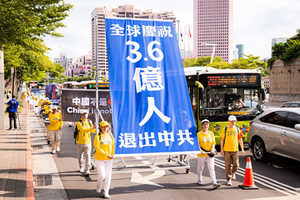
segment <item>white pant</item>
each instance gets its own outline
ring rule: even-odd
[[[113,160],[95,160],[97,170],[98,174],[97,185],[97,189],[96,189],[99,194],[101,192],[102,184],[104,181],[103,190],[104,188],[104,192],[108,193],[110,188],[111,179],[112,173]]]
[[[82,168],[83,166],[83,157],[85,160],[85,164],[84,168],[85,166],[84,172],[87,172],[91,167],[91,143],[87,144],[80,144],[76,143],[76,145],[78,153],[78,159],[79,167]]]
[[[198,173],[198,181],[202,182],[202,174],[204,167],[205,161],[207,164],[207,165],[209,172],[210,177],[213,183],[213,184],[217,183],[215,174],[214,163],[214,158],[212,158],[208,156],[209,157],[199,157],[197,158],[198,160],[197,175]]]

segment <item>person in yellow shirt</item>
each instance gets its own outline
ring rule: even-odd
[[[238,144],[240,144],[242,155],[243,156],[245,155],[244,151],[242,137],[239,137],[241,131],[238,128],[235,124],[237,120],[235,116],[231,115],[230,117],[229,115],[228,121],[229,125],[226,127],[222,129],[221,136],[220,149],[221,147],[221,155],[224,156],[226,175],[227,183],[228,187],[232,185],[232,179],[235,181],[236,177],[235,173],[237,172],[239,165],[239,151]],[[231,170],[231,160],[233,166]]]
[[[202,174],[204,167],[205,161],[206,163],[209,171],[210,177],[213,183],[213,189],[215,189],[221,186],[219,183],[217,183],[214,166],[215,145],[215,138],[214,133],[208,130],[209,126],[209,122],[210,123],[208,119],[204,119],[203,121],[202,119],[202,129],[201,131],[197,133],[197,136],[201,152],[198,156],[197,160],[198,160],[197,172],[198,176],[198,183],[196,184],[203,185]]]
[[[50,124],[47,128],[52,147],[52,152],[50,153],[55,154],[57,150],[58,152],[60,151],[61,143],[61,136],[62,122],[62,118],[61,114],[57,112],[57,107],[55,106],[53,106],[52,111],[49,115],[49,118]]]
[[[104,198],[109,198],[109,192],[111,180],[113,162],[114,150],[115,152],[114,145],[114,139],[112,134],[108,131],[109,125],[110,124],[106,121],[101,121],[100,126],[101,132],[97,135],[95,136],[94,141],[94,147],[96,151],[94,155],[98,174],[97,186],[96,190],[99,194],[101,191],[102,185],[103,183],[104,194]]]
[[[81,120],[77,122],[78,136],[77,134],[76,142],[76,146],[78,153],[78,161],[80,169],[80,172],[86,174],[84,175],[88,176],[92,173],[90,173],[91,163],[91,137],[90,133],[96,133],[96,130],[94,125],[93,127],[92,121],[88,119],[88,112],[85,110],[81,110]],[[85,159],[85,166],[83,166],[83,155]]]

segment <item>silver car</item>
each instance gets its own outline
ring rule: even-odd
[[[265,160],[267,156],[267,153],[271,153],[291,158],[300,161],[300,108],[278,108],[276,109],[268,110],[264,112],[255,118],[252,122],[248,135],[248,142],[252,150],[253,156],[258,160]]]

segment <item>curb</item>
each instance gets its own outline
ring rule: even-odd
[[[26,104],[26,199],[29,200],[35,200],[34,188],[33,177],[33,166],[32,153],[31,142],[29,124],[29,117],[28,104]]]

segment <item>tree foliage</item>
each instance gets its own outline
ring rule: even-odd
[[[268,66],[271,67],[276,59],[280,59],[281,60],[285,63],[289,62],[293,59],[298,58],[300,58],[300,30],[298,30],[298,33],[294,36],[290,38],[285,42],[287,43],[279,43],[275,44],[272,48],[272,58],[268,60]]]
[[[56,33],[57,28],[65,26],[61,21],[67,17],[67,11],[71,9],[71,5],[66,3],[62,0],[2,0],[0,3],[0,46],[7,44],[23,44],[24,40],[28,39],[39,38],[46,35],[59,36],[63,36],[57,32]]]
[[[67,12],[71,9],[72,5],[66,3],[62,0],[2,0],[0,3],[0,49],[4,50],[5,64],[5,77],[9,79],[11,67],[17,69],[17,78],[24,81],[35,80],[39,80],[46,77],[47,73],[48,73],[50,77],[63,77],[61,74],[64,70],[61,65],[52,63],[46,54],[48,49],[43,43],[42,38],[47,35],[58,37],[63,36],[55,30],[65,25],[61,22],[68,16]]]
[[[260,69],[262,73],[263,77],[269,75],[269,70],[266,62],[260,60],[259,56],[254,56],[250,54],[251,55],[245,55],[245,58],[239,58],[238,60],[234,60],[231,64],[227,62],[224,62],[222,58],[218,57],[214,58],[213,63],[210,63],[210,57],[202,57],[190,59],[189,61],[185,63],[184,64],[185,67],[201,66],[213,67],[219,69]],[[185,65],[187,63],[190,65]]]
[[[32,40],[24,40],[26,44],[22,46],[13,44],[4,46],[5,68],[5,77],[9,77],[11,68],[15,68],[17,71],[18,79],[26,81],[33,80],[40,80],[41,78],[45,78],[47,73],[52,77],[62,77],[61,73],[63,73],[64,69],[61,65],[56,63],[52,63],[49,58],[45,55],[48,48],[43,44],[41,40],[36,39]]]

